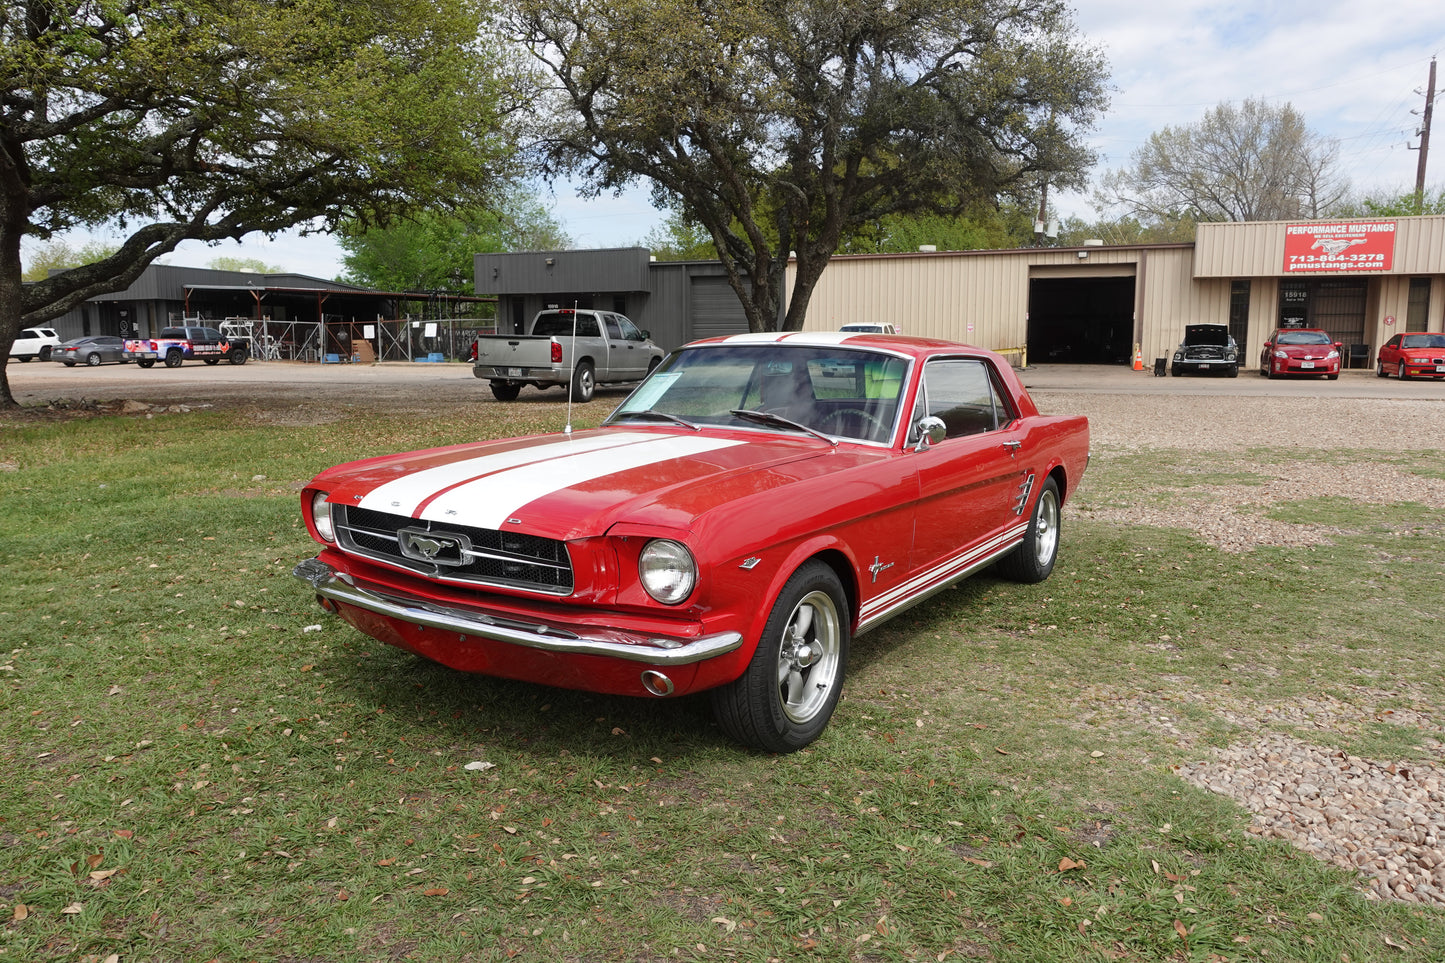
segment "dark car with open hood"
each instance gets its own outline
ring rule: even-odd
[[[1171,375],[1178,376],[1187,372],[1196,373],[1220,373],[1230,377],[1237,377],[1239,367],[1238,348],[1226,325],[1209,323],[1186,324],[1184,338],[1174,353],[1170,369]]]

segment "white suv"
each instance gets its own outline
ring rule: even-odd
[[[26,363],[33,358],[38,358],[43,361],[49,360],[52,348],[61,343],[55,330],[48,328],[26,328],[19,332],[9,352],[10,357]]]

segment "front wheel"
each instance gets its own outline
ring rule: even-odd
[[[571,398],[574,402],[581,403],[589,402],[592,398],[595,390],[595,377],[594,370],[590,362],[582,361],[576,365],[570,387]]]
[[[997,568],[1000,574],[1009,579],[1024,583],[1036,583],[1044,581],[1051,573],[1057,557],[1061,527],[1061,498],[1056,481],[1051,476],[1045,481],[1036,501],[1023,542],[1010,554],[999,561]]]
[[[516,400],[519,395],[521,385],[495,381],[490,382],[490,389],[495,399],[499,401],[508,402]]]
[[[719,726],[735,741],[768,752],[792,752],[817,740],[829,721],[841,694],[849,643],[850,619],[846,597],[837,574],[823,562],[809,561],[792,574],[777,597],[751,661],[740,679],[712,691],[712,703]]]
[[[1238,364],[1229,366],[1226,370],[1226,376],[1230,378],[1237,378],[1239,371]]]
[[[1382,361],[1377,360],[1376,372],[1377,378],[1387,378],[1388,373]]]
[[[220,359],[216,358],[204,358],[204,363],[209,366],[214,366],[218,364]]]
[[[1410,377],[1407,371],[1405,362],[1401,361],[1398,365],[1397,372],[1397,376],[1400,381],[1409,380]]]
[[[91,352],[86,357],[86,364],[89,366],[98,366],[102,363],[102,359],[99,353],[95,352]]]

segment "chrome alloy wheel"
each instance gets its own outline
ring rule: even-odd
[[[807,723],[832,703],[832,692],[840,677],[842,634],[841,617],[832,597],[824,591],[812,591],[802,598],[790,614],[778,652],[777,678],[780,707],[788,719],[795,723]]]
[[[1047,486],[1040,495],[1035,514],[1035,552],[1038,563],[1042,566],[1050,565],[1057,551],[1060,532],[1060,506],[1056,489]]]

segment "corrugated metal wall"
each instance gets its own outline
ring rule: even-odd
[[[1198,224],[1196,239],[1195,278],[1284,276],[1285,226],[1303,221],[1240,222]],[[1445,271],[1445,216],[1359,218],[1359,222],[1395,221],[1396,231],[1392,269],[1388,272],[1360,272],[1375,277],[1394,274],[1439,274]]]

